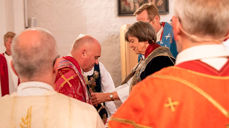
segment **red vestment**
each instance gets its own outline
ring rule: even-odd
[[[127,100],[112,117],[109,123],[109,127],[115,128],[119,128],[123,127],[128,128],[140,127],[165,128],[227,128],[229,125],[229,63],[227,62],[219,72],[210,66],[198,60],[185,62],[175,66],[166,68],[148,77],[134,87]]]
[[[9,78],[8,74],[8,70],[7,63],[6,59],[3,54],[0,54],[0,75],[1,89],[2,96],[7,95],[5,94],[9,94],[9,81],[8,76]]]
[[[66,57],[58,58],[55,65],[55,69],[57,73],[56,79],[55,82],[55,89],[56,91],[66,95],[77,99],[84,102],[91,103],[89,97],[89,93],[86,86],[83,75],[82,75],[80,67],[77,61],[73,58],[69,56],[64,56]]]

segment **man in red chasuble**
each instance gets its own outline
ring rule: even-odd
[[[84,78],[82,74],[82,72],[87,72],[91,70],[94,66],[94,64],[98,64],[98,58],[100,57],[101,53],[101,47],[99,42],[94,38],[90,36],[84,36],[84,37],[77,39],[74,43],[73,47],[71,51],[71,56],[65,56],[57,59],[55,66],[55,70],[57,71],[56,82],[55,80],[56,87],[55,85],[55,90],[66,95],[77,99],[84,102],[91,103],[90,98],[90,93],[85,83]]]

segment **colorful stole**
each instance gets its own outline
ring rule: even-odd
[[[145,71],[146,68],[150,61],[155,58],[159,56],[166,56],[170,59],[172,63],[174,63],[173,60],[175,60],[175,59],[168,48],[166,47],[161,47],[163,46],[158,47],[154,47],[150,46],[152,47],[148,49],[150,50],[150,49],[154,51],[149,52],[151,54],[147,54],[149,53],[147,52],[146,51],[147,58],[142,61],[141,62],[137,68],[136,69],[134,75],[133,73],[133,78],[130,85],[130,91],[131,91],[133,86],[135,86],[138,82],[142,81],[141,77],[140,76],[143,71]]]
[[[127,74],[129,75],[124,79],[125,80],[120,83],[123,84],[124,84],[128,82],[130,78],[132,78],[136,71],[139,67],[143,61],[143,59],[142,59],[140,60],[139,60],[137,65],[132,69],[131,73]],[[150,53],[155,49],[159,47],[161,45],[159,45],[155,43],[151,43],[153,44],[149,44],[147,48],[145,54],[146,59]],[[143,54],[139,54],[139,56],[141,55]]]
[[[101,77],[99,64],[95,64],[94,67],[94,71],[92,75],[87,76],[87,80],[86,81],[87,87],[91,88],[93,92],[102,92],[101,85]],[[108,118],[108,114],[107,111],[105,107],[105,103],[101,103],[101,104],[96,105],[98,106],[94,106],[98,112],[103,121],[105,121],[104,124],[105,124]]]
[[[0,75],[1,89],[2,96],[7,95],[5,94],[9,94],[9,83],[8,68],[6,59],[3,54],[0,54],[0,63],[1,61],[0,66]]]
[[[80,67],[77,61],[73,58],[69,56],[67,56],[57,59],[58,62],[56,63],[59,64],[55,69],[57,70],[62,68],[66,68],[67,67],[73,69],[75,73],[79,78],[83,89],[84,90],[83,94],[87,103],[91,103],[90,100],[90,93],[86,86],[83,75],[82,75]],[[61,81],[57,81],[57,83],[61,84]]]
[[[174,39],[173,30],[171,25],[166,22],[162,22],[161,24],[163,27],[163,31],[161,35],[160,41],[157,42],[159,45],[164,46],[169,48],[171,52],[175,59],[178,53],[176,47],[176,43]]]
[[[101,92],[101,76],[100,71],[99,64],[95,64],[94,67],[94,71],[92,75],[87,76],[86,84],[91,88],[93,92]]]

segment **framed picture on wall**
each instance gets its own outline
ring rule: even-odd
[[[126,16],[130,15],[129,16],[133,15],[133,13],[137,10],[135,9],[139,8],[142,4],[151,2],[152,3],[156,5],[159,11],[159,14],[165,14],[169,13],[169,0],[118,0],[118,15],[121,16]]]

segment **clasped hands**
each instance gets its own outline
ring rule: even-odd
[[[107,98],[106,99],[107,95],[106,93],[103,93],[91,92],[91,101],[93,105],[98,105],[99,104],[108,101],[106,100]]]

